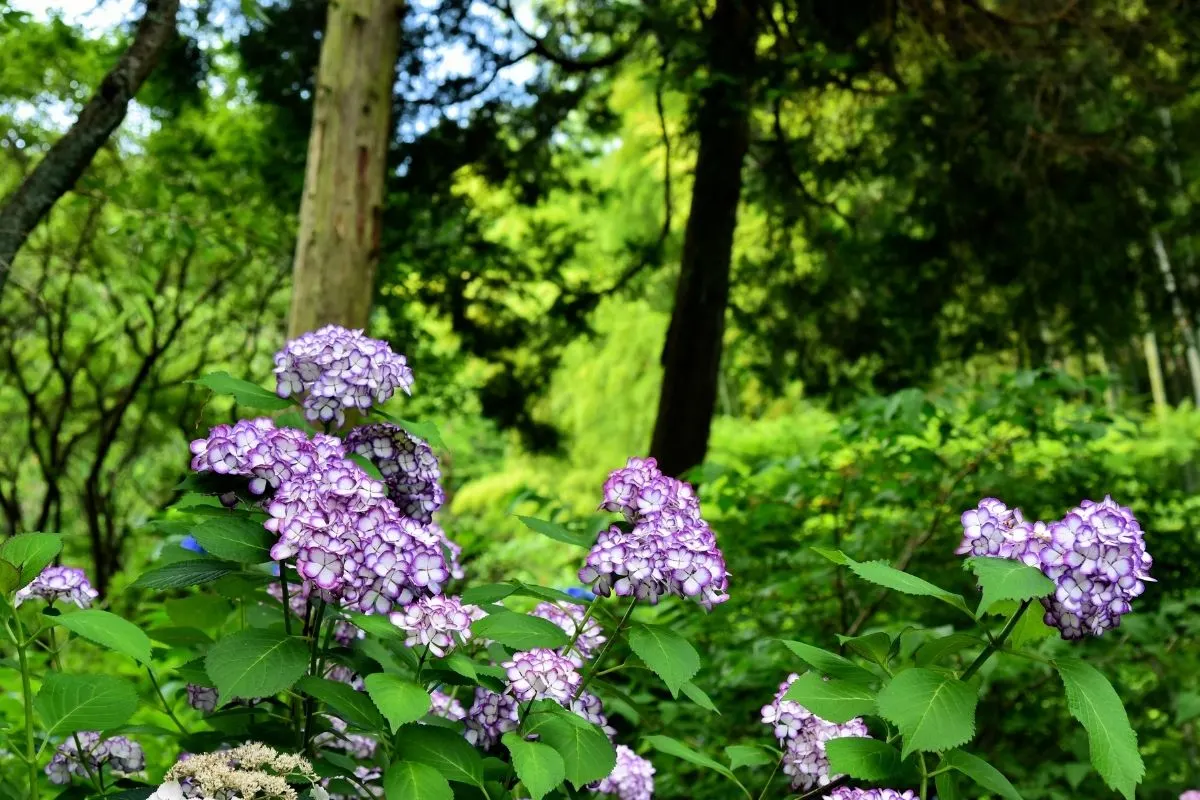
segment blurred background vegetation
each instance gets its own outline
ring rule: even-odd
[[[1084,645],[1118,686],[1139,732],[1148,771],[1143,797],[1168,799],[1200,784],[1200,538],[1190,515],[1200,510],[1200,363],[1193,331],[1200,317],[1196,224],[1200,174],[1200,7],[1166,0],[873,0],[492,2],[488,0],[421,0],[402,9],[370,330],[410,357],[418,383],[402,414],[439,424],[449,502],[439,521],[465,548],[470,581],[520,577],[567,587],[581,554],[538,541],[513,518],[518,512],[593,527],[601,481],[628,456],[654,450],[696,481],[731,568],[731,601],[710,614],[676,619],[710,659],[697,681],[723,713],[715,720],[634,679],[625,698],[607,698],[624,730],[662,728],[704,750],[769,736],[757,715],[791,667],[777,636],[837,646],[836,633],[901,630],[913,607],[846,583],[808,547],[836,545],[858,559],[885,558],[955,590],[970,588],[954,556],[960,512],[988,494],[1047,518],[1109,492],[1143,521],[1158,579],[1118,631]],[[120,127],[23,244],[0,291],[0,531],[59,530],[117,608],[133,575],[179,547],[149,522],[177,497],[189,441],[239,412],[190,381],[216,369],[265,383],[284,335],[326,3],[316,0],[182,2],[174,32]],[[68,128],[130,42],[144,8],[137,2],[0,0],[0,198],[16,190]],[[993,674],[980,745],[1030,799],[1106,796],[1048,674],[1033,666]],[[728,791],[683,763],[658,757],[659,797],[725,798]]]

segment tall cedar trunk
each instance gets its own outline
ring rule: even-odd
[[[147,0],[145,12],[137,27],[133,41],[84,107],[75,123],[51,148],[46,155],[0,208],[0,297],[2,297],[16,255],[34,229],[49,212],[58,199],[71,190],[100,149],[125,118],[129,104],[151,72],[161,53],[174,34],[180,0]]]
[[[650,452],[665,473],[675,476],[704,461],[718,392],[720,362],[729,290],[733,240],[742,187],[742,168],[749,147],[750,81],[754,61],[755,33],[753,6],[746,0],[720,0],[707,26],[707,60],[710,67],[709,85],[702,92],[696,120],[699,141],[690,211],[686,228],[674,306],[662,356],[664,374]]]
[[[390,114],[400,27],[400,7],[396,0],[331,0],[320,59],[294,267],[294,283],[288,335],[294,337],[327,324],[363,329],[367,324],[379,254],[385,168],[390,128]]]

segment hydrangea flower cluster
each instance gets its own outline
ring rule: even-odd
[[[1200,790],[1190,790],[1185,792],[1180,796],[1179,800],[1200,800]]]
[[[498,743],[503,733],[513,730],[518,726],[518,704],[516,699],[510,695],[497,693],[478,686],[475,692],[474,701],[465,716],[465,737],[469,743],[488,751]]]
[[[515,653],[510,661],[504,662],[501,666],[506,670],[509,688],[518,701],[525,702],[546,698],[554,700],[565,707],[569,705],[582,680],[571,660],[549,649],[539,648]]]
[[[436,689],[431,692],[431,714],[453,721],[458,721],[466,718],[467,712],[456,698]]]
[[[298,800],[298,794],[287,779],[310,781],[309,793],[314,800],[328,800],[329,794],[318,785],[318,777],[307,760],[298,755],[280,753],[262,743],[252,742],[235,747],[204,754],[193,754],[179,758],[164,776],[164,783],[146,800],[182,800],[194,798],[209,800],[262,797]]]
[[[1099,504],[1086,499],[1061,520],[1049,523],[1025,521],[1018,509],[1011,510],[998,499],[986,498],[962,515],[964,538],[956,552],[982,556],[1014,559],[1039,569],[1057,585],[1054,594],[1042,600],[1045,623],[1059,629],[1064,639],[1078,639],[1088,635],[1098,636],[1119,625],[1121,616],[1132,609],[1131,601],[1144,592],[1152,560],[1145,547],[1143,530],[1131,511],[1107,496]]]
[[[903,792],[891,789],[865,789],[846,787],[839,787],[826,796],[826,800],[917,800],[917,794],[910,790]]]
[[[420,645],[428,646],[430,652],[437,657],[445,657],[458,643],[467,641],[471,635],[470,626],[472,621],[483,616],[482,610],[474,606],[463,605],[458,597],[434,596],[419,599],[401,611],[392,613],[389,617],[394,625],[407,632],[406,646],[413,647]]]
[[[367,760],[373,758],[378,745],[377,740],[369,736],[351,733],[347,734],[347,723],[339,717],[328,715],[328,720],[332,729],[317,735],[313,740],[313,744],[318,747],[343,751],[352,758],[359,760]]]
[[[581,606],[572,604],[561,605],[549,602],[540,602],[533,611],[531,615],[551,621],[576,641],[570,652],[561,652],[569,657],[579,669],[598,652],[607,639],[598,621],[586,615],[585,609]]]
[[[630,530],[615,525],[600,533],[578,575],[581,581],[592,586],[596,594],[607,596],[613,592],[620,596],[632,596],[655,604],[661,596],[673,594],[695,599],[707,609],[728,599],[725,561],[712,531],[701,516],[698,499],[690,485],[665,475],[658,469],[654,458],[629,458],[626,467],[613,471],[604,485],[604,500],[600,509],[623,513]]]
[[[14,606],[19,606],[28,599],[39,598],[51,604],[59,600],[73,603],[82,609],[88,608],[99,595],[91,586],[83,569],[52,565],[46,567],[33,581],[16,592],[14,599]]]
[[[396,605],[405,606],[419,596],[438,594],[450,574],[443,550],[444,534],[402,514],[387,497],[383,483],[371,479],[358,465],[347,459],[341,440],[318,434],[310,440],[300,432],[274,428],[270,420],[260,419],[214,428],[207,439],[192,442],[193,469],[251,478],[251,490],[275,490],[264,504],[271,518],[263,526],[280,537],[270,552],[275,561],[295,556],[299,574],[316,585],[325,599],[365,613],[386,613]]]
[[[609,776],[591,787],[596,793],[612,795],[616,800],[650,800],[653,796],[655,770],[651,762],[639,756],[629,748],[623,745],[616,745],[616,764]]]
[[[106,764],[113,774],[122,776],[140,772],[145,768],[145,757],[141,746],[123,736],[115,736],[101,740],[99,732],[85,731],[69,737],[59,746],[44,771],[52,784],[61,785],[68,784],[73,776],[87,780],[90,775],[98,775]]]
[[[398,388],[409,394],[413,381],[413,374],[404,356],[393,352],[388,343],[365,336],[361,330],[352,330],[330,325],[291,340],[275,357],[277,392],[281,397],[304,394],[305,416],[312,421],[344,423],[344,410],[349,409],[364,409],[387,401]]]
[[[437,459],[429,445],[397,425],[389,423],[377,423],[354,428],[346,437],[345,442],[349,450],[366,458],[379,469],[387,488],[389,496],[405,515],[426,523],[432,522],[433,514],[445,503],[445,494],[440,484],[441,473]]]
[[[611,741],[616,735],[616,730],[610,726],[601,701],[599,697],[589,692],[584,691],[577,698],[573,699],[569,707],[574,713],[589,722],[601,728]]]
[[[772,703],[761,708],[762,722],[772,726],[775,737],[785,750],[782,771],[791,778],[793,789],[804,791],[826,785],[839,776],[829,774],[830,766],[825,749],[826,742],[832,739],[846,737],[869,737],[869,731],[861,718],[854,718],[843,724],[832,723],[816,715],[797,702],[783,699],[788,690],[800,675],[793,673],[781,685]]]
[[[197,710],[207,713],[213,712],[216,708],[218,704],[218,694],[216,689],[195,684],[188,684],[186,687],[187,699],[188,705]]]

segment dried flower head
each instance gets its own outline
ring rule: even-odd
[[[235,796],[245,800],[298,800],[297,792],[287,782],[288,777],[307,780],[316,785],[318,778],[311,765],[304,757],[292,754],[282,754],[263,744],[254,742],[225,750],[204,754],[196,754],[173,765],[165,775],[166,782],[160,792],[170,783],[187,787],[181,797],[208,797]],[[191,790],[198,790],[200,794],[187,794]]]

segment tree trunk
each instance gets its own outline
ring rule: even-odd
[[[175,31],[179,0],[147,0],[145,13],[139,23],[133,41],[84,107],[75,123],[51,148],[42,160],[9,197],[0,210],[0,297],[2,297],[16,255],[34,229],[63,195],[71,190],[100,149],[125,118],[129,104],[145,81]]]
[[[385,168],[390,133],[390,113],[400,29],[400,6],[396,0],[331,0],[316,82],[316,93],[294,265],[294,283],[288,335],[294,337],[329,323],[361,329],[367,326],[379,253]]]
[[[750,81],[756,38],[753,5],[745,0],[719,0],[707,27],[707,54],[710,67],[709,83],[702,92],[696,122],[699,141],[690,211],[686,229],[674,306],[662,356],[664,374],[650,452],[665,473],[675,476],[701,463],[706,453],[719,384],[719,373],[729,289],[733,241],[742,187],[742,168],[749,147]]]

